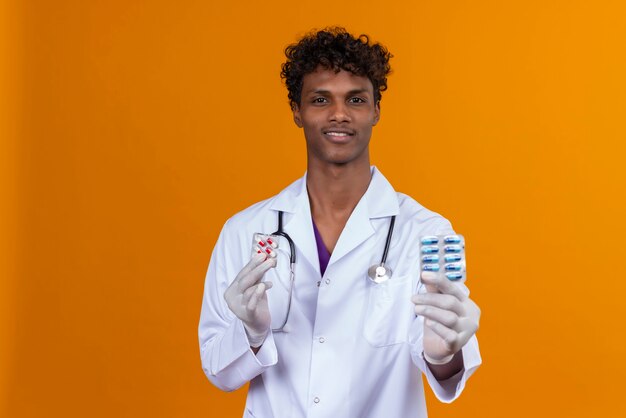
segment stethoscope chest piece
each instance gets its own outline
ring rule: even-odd
[[[380,284],[390,279],[392,275],[392,270],[388,267],[380,264],[378,265],[372,265],[368,270],[368,275],[371,280],[376,284]]]

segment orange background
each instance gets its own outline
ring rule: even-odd
[[[372,159],[396,188],[446,216],[468,241],[469,284],[483,314],[479,336],[484,362],[457,403],[440,405],[428,390],[430,417],[626,417],[623,399],[626,270],[624,266],[626,150],[626,7],[622,1],[542,1],[334,2],[80,1],[4,1],[0,13],[1,152],[0,415],[4,417],[241,417],[246,389],[228,395],[212,387],[201,371],[196,333],[205,273],[211,250],[224,221],[236,212],[279,191],[306,170],[303,134],[293,124],[279,76],[283,48],[311,28],[341,23],[354,33],[366,32],[392,50],[394,71],[382,102],[382,121],[374,131]]]

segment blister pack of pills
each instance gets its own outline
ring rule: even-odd
[[[462,235],[454,234],[456,235],[434,235],[422,236],[420,240],[421,271],[443,272],[449,280],[458,281],[464,281],[466,277],[465,240]]]
[[[252,256],[257,254],[264,253],[269,257],[276,258],[277,254],[276,250],[278,247],[278,239],[276,236],[259,233],[254,233],[253,237],[252,246]]]

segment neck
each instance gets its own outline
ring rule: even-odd
[[[307,173],[307,189],[311,206],[311,211],[314,219],[347,219],[368,188],[371,178],[369,160],[357,165],[350,164],[319,167],[309,161]]]

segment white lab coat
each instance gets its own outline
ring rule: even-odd
[[[445,218],[425,208],[408,196],[396,192],[380,172],[373,166],[371,183],[351,215],[334,249],[325,274],[321,277],[306,185],[306,175],[289,186],[276,196],[256,204],[237,214],[226,222],[214,249],[207,273],[199,329],[199,338],[202,366],[207,378],[220,389],[231,391],[251,380],[244,416],[261,418],[280,417],[372,417],[427,417],[421,373],[425,374],[437,397],[444,402],[450,402],[460,395],[466,381],[481,362],[475,335],[463,349],[464,371],[444,382],[437,382],[423,360],[423,318],[415,316],[410,296],[424,287],[418,282],[420,269],[418,237],[425,234],[453,233],[451,225]],[[251,351],[242,323],[228,308],[223,297],[225,290],[251,257],[252,237],[255,232],[270,233],[276,230],[278,210],[284,211],[284,229],[294,240],[297,254],[295,287],[287,333],[271,332],[256,355]],[[267,293],[274,327],[279,327],[284,318],[288,296],[288,246],[286,240],[280,239],[278,266],[264,276],[275,284]],[[386,265],[393,269],[393,278],[382,284],[373,284],[367,277],[367,268],[380,262],[392,214],[397,217]]]

